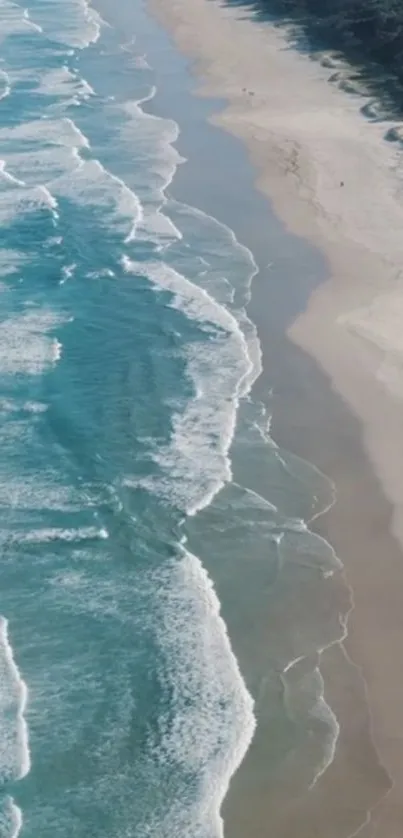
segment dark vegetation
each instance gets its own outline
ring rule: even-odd
[[[357,69],[359,78],[364,80],[374,93],[386,95],[390,105],[394,104],[403,111],[403,0],[243,0],[226,0],[231,4],[249,6],[256,16],[273,19],[279,24],[292,24],[294,38],[301,48],[308,48],[312,51],[328,48],[340,51]]]

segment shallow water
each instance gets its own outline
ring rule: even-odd
[[[86,835],[219,837],[223,829],[219,811],[231,777],[251,741],[257,719],[269,715],[277,737],[269,739],[271,776],[276,783],[292,753],[300,784],[310,785],[330,760],[338,724],[324,700],[316,652],[343,635],[344,623],[325,598],[341,565],[328,545],[303,524],[334,501],[332,486],[315,468],[278,450],[269,435],[267,407],[254,402],[249,393],[261,367],[259,340],[245,310],[258,267],[254,256],[225,225],[199,209],[164,195],[182,158],[174,147],[181,126],[146,111],[155,93],[156,72],[147,61],[143,44],[162,37],[140,3],[132,4],[133,31],[123,33],[111,10],[106,22],[83,0],[32,0],[26,8],[7,1],[0,4],[3,94],[0,103],[0,183],[2,328],[0,334],[0,403],[2,430],[0,543],[2,552],[0,672],[0,771],[2,779],[0,836]]]

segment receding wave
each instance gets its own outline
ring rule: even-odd
[[[161,675],[172,695],[173,713],[159,719],[160,738],[157,758],[159,763],[166,762],[171,771],[183,772],[188,778],[195,778],[195,785],[188,781],[177,801],[168,802],[165,818],[156,825],[161,836],[186,833],[198,838],[223,835],[223,825],[219,812],[232,775],[240,764],[253,735],[255,724],[252,699],[245,686],[230,644],[225,625],[220,615],[220,605],[212,584],[198,559],[184,549],[182,558],[163,569],[156,579],[159,583],[156,623],[159,642],[166,658],[166,664]]]
[[[120,130],[120,142],[128,149],[135,148],[134,163],[147,162],[147,176],[139,186],[139,192],[144,209],[139,232],[144,237],[148,237],[161,243],[181,237],[181,232],[173,223],[171,218],[161,211],[166,202],[165,191],[171,182],[178,166],[184,161],[174,146],[179,134],[179,128],[176,122],[146,113],[141,106],[152,99],[157,91],[154,86],[146,96],[135,102],[126,102],[122,109],[126,118]]]
[[[0,723],[3,729],[0,735],[1,746],[0,757],[0,769],[3,781],[13,778],[20,779],[26,775],[30,768],[30,757],[28,741],[28,731],[24,715],[27,701],[28,691],[16,665],[8,634],[8,621],[4,618],[0,618],[0,667],[2,671],[0,698]]]
[[[126,272],[143,273],[158,289],[170,291],[172,304],[201,325],[204,339],[184,349],[189,377],[194,386],[195,394],[184,411],[174,417],[172,439],[168,448],[158,450],[153,456],[163,471],[163,478],[142,480],[142,485],[151,486],[167,495],[168,499],[191,514],[208,504],[225,481],[232,479],[228,454],[235,430],[236,413],[240,398],[248,392],[256,373],[248,351],[248,345],[235,317],[225,308],[219,304],[203,289],[194,284],[169,267],[159,263],[136,264],[125,258],[123,265]]]

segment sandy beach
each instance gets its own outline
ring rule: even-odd
[[[346,644],[330,648],[321,661],[328,695],[342,726],[334,761],[310,794],[295,798],[291,807],[259,784],[258,776],[242,767],[234,778],[223,812],[228,836],[291,838],[336,838],[358,834],[367,838],[401,838],[403,824],[403,676],[400,663],[403,628],[403,484],[401,464],[403,453],[403,341],[401,323],[403,312],[403,159],[400,144],[386,141],[386,133],[399,128],[396,122],[372,121],[361,112],[371,113],[372,104],[359,92],[346,92],[344,81],[349,69],[328,55],[312,59],[291,46],[286,31],[253,19],[247,7],[222,5],[214,0],[152,0],[152,9],[183,52],[193,60],[199,95],[225,99],[229,105],[214,120],[246,143],[258,175],[257,183],[289,230],[312,242],[325,255],[329,273],[290,328],[287,336],[299,350],[304,374],[301,385],[301,361],[288,369],[288,392],[274,405],[274,439],[314,463],[335,482],[338,500],[329,513],[315,521],[315,528],[329,539],[343,562],[354,601]],[[259,289],[259,303],[260,331],[264,346],[263,321],[264,290]],[[254,744],[243,765],[258,765]],[[298,387],[298,400],[292,394],[293,378]],[[329,82],[337,70],[339,81]]]

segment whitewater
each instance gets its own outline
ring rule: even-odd
[[[4,0],[0,3],[2,52],[0,88],[0,218],[4,237],[0,253],[2,320],[0,343],[0,406],[2,431],[0,551],[2,555],[0,737],[1,837],[87,834],[90,827],[102,835],[170,836],[184,834],[197,838],[221,838],[223,831],[221,809],[231,778],[249,748],[256,727],[255,696],[235,654],[210,567],[195,548],[204,526],[210,560],[220,561],[219,536],[238,507],[246,532],[257,514],[270,561],[282,564],[294,549],[294,538],[305,539],[314,562],[330,577],[341,565],[325,541],[311,534],[298,515],[283,513],[265,489],[239,481],[239,457],[269,457],[272,474],[282,459],[269,435],[267,411],[250,396],[261,369],[260,342],[246,311],[258,266],[252,252],[237,240],[231,229],[203,211],[174,199],[168,190],[185,158],[176,150],[181,126],[151,112],[158,88],[140,38],[127,40],[85,0],[32,0],[26,7]],[[324,699],[322,677],[316,663],[307,676],[312,702],[307,712],[327,728],[306,781],[312,783],[330,763],[338,734],[337,721]],[[321,631],[284,645],[275,660],[293,703],[299,689],[292,686],[293,664],[343,638],[344,622],[336,617],[324,644]],[[320,488],[319,512],[334,501],[323,475],[313,475]],[[222,515],[221,524],[214,530],[202,515]]]

